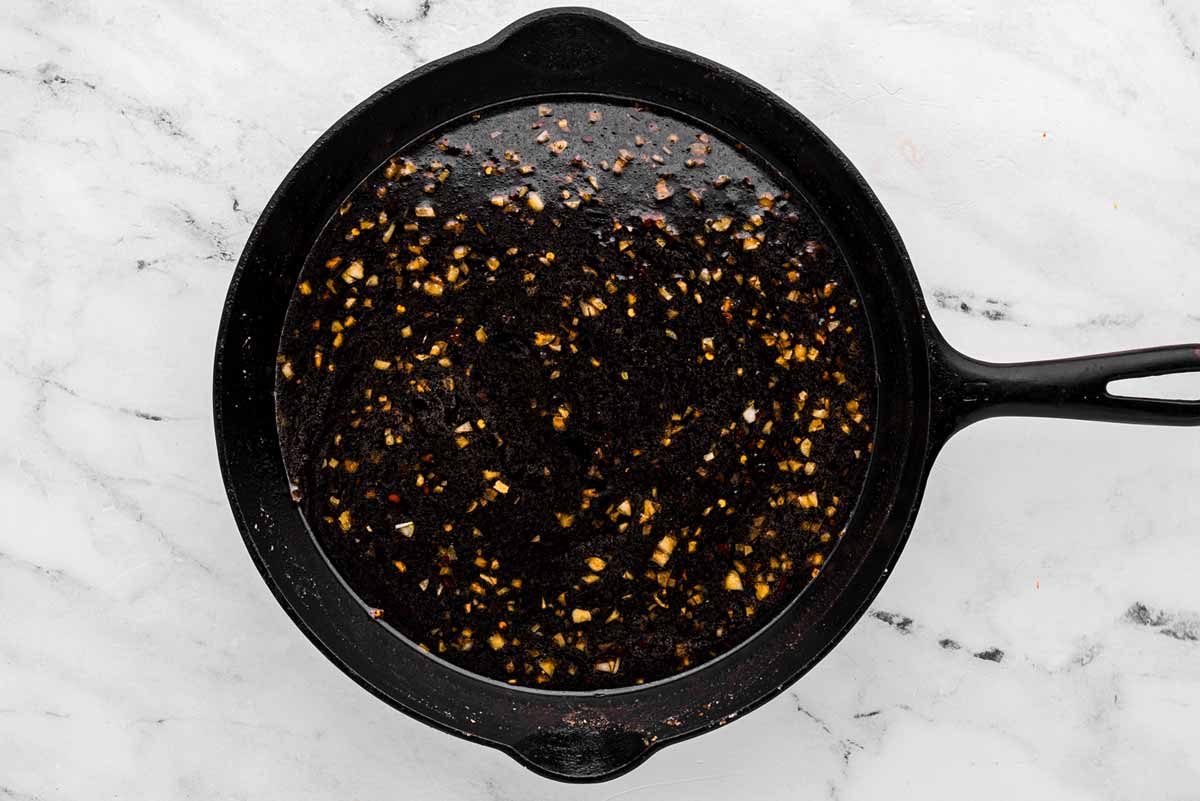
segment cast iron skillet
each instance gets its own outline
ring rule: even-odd
[[[531,14],[480,45],[422,67],[384,88],[333,125],[287,175],[254,228],[231,283],[217,343],[214,392],[217,447],[230,501],[250,554],[280,603],[318,648],[361,685],[393,706],[435,727],[503,750],[536,772],[559,780],[592,781],[613,778],[642,762],[657,748],[724,724],[778,694],[815,664],[865,611],[898,557],[910,530],[933,459],[950,435],[973,421],[1002,414],[1172,425],[1200,425],[1200,402],[1114,397],[1105,387],[1113,379],[1200,370],[1200,345],[1183,345],[1047,362],[990,365],[953,350],[930,322],[912,266],[892,222],[854,166],[810,121],[766,89],[718,64],[643,38],[619,21],[593,10],[566,8]],[[506,101],[578,94],[644,101],[683,113],[749,147],[777,169],[816,208],[852,268],[868,318],[878,371],[878,415],[875,449],[862,496],[844,539],[820,576],[775,620],[739,648],[692,671],[639,687],[595,692],[560,692],[511,686],[474,676],[428,655],[375,620],[326,562],[289,495],[274,417],[274,360],[290,295],[306,254],[331,213],[360,180],[396,150],[454,117]]]

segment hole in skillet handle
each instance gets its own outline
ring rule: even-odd
[[[1142,398],[1150,400],[1163,400],[1189,402],[1200,402],[1200,372],[1195,373],[1177,373],[1119,379],[1108,382],[1106,390],[1111,396],[1125,398]]]
[[[577,725],[541,730],[516,743],[514,749],[519,759],[536,772],[557,780],[576,782],[590,782],[610,779],[637,766],[649,755],[650,743],[646,737],[637,732],[606,724],[599,727],[584,722]]]
[[[578,76],[602,72],[606,66],[636,43],[637,34],[618,19],[592,9],[571,7],[561,7],[533,13],[514,22],[497,36],[500,42],[497,52],[528,71],[567,76]]]

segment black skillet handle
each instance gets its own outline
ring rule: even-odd
[[[934,348],[931,361],[935,391],[935,424],[944,438],[975,421],[997,416],[1028,416],[1176,426],[1200,425],[1200,401],[1125,397],[1108,392],[1109,381],[1185,372],[1200,372],[1200,343],[1168,346],[1056,360],[1002,364],[985,362],[963,355],[941,340]]]

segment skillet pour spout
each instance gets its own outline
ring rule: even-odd
[[[535,771],[553,778],[569,777],[576,780],[601,780],[626,771],[649,756],[651,744],[650,739],[639,733],[614,727],[596,726],[578,721],[573,724],[540,731],[526,737],[513,746],[516,757]]]
[[[214,417],[219,458],[229,499],[248,552],[281,606],[318,649],[361,686],[400,711],[443,731],[502,750],[541,775],[564,781],[601,781],[629,771],[663,746],[720,727],[778,695],[815,665],[865,612],[897,561],[913,524],[933,458],[950,435],[973,422],[996,415],[1028,415],[1171,425],[1200,425],[1200,402],[1120,397],[1107,391],[1111,379],[1200,370],[1200,345],[1193,344],[1063,360],[1002,365],[971,359],[949,346],[932,324],[904,244],[882,205],[846,156],[805,117],[767,89],[715,62],[644,38],[612,17],[589,9],[563,8],[538,12],[516,22],[485,43],[423,66],[374,94],[327,130],[284,178],[252,232],[230,285],[217,342],[214,375]],[[302,266],[323,226],[360,182],[396,152],[467,115],[507,104],[565,97],[657,106],[743,145],[808,204],[853,272],[876,364],[876,418],[866,479],[842,538],[815,580],[749,639],[715,659],[666,679],[612,690],[554,691],[508,685],[478,676],[428,654],[376,617],[329,563],[292,498],[275,416],[276,359],[287,309]]]

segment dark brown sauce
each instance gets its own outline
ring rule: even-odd
[[[816,216],[737,146],[657,111],[574,100],[518,107],[471,119],[397,155],[356,189],[319,236],[289,310],[278,359],[278,414],[285,461],[306,518],[335,568],[373,612],[426,650],[475,673],[512,683],[559,689],[616,687],[666,677],[721,655],[767,623],[816,576],[840,537],[862,484],[870,451],[875,372],[853,281]]]

